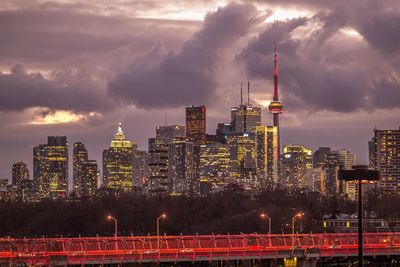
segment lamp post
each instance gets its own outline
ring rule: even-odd
[[[295,219],[297,218],[301,218],[303,214],[301,213],[297,213],[297,215],[296,213],[294,217],[293,215],[292,222],[292,246],[294,246],[294,241],[295,225]]]
[[[162,212],[159,217],[158,217],[156,221],[157,229],[157,246],[159,250],[159,236],[160,228],[159,230],[160,219],[165,219],[167,215],[165,214],[167,213]]]
[[[371,182],[380,180],[381,176],[381,171],[368,169],[368,166],[364,165],[356,165],[352,166],[352,170],[338,170],[338,179],[346,181],[358,181],[358,258],[359,266],[362,267],[363,265],[363,238],[362,234],[363,226],[363,220],[362,197],[362,185],[363,181],[367,182]]]
[[[268,221],[268,234],[271,235],[271,230],[272,232],[271,227],[271,218],[265,213],[261,213],[260,216],[262,219],[267,219]]]
[[[117,218],[116,220],[113,216],[109,215],[108,214],[107,218],[109,221],[113,220],[114,222],[114,237],[117,237],[118,229],[118,223]]]

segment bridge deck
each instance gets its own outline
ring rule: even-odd
[[[223,235],[171,236],[141,236],[119,237],[91,237],[69,238],[40,238],[26,239],[0,238],[0,264],[25,263],[30,265],[71,264],[93,264],[139,262],[163,262],[228,260],[241,259],[272,259],[289,258],[295,256],[299,258],[345,257],[357,255],[357,234],[299,234],[294,236],[290,235],[265,235],[257,234]],[[365,256],[400,255],[400,232],[394,233],[364,233],[364,252]]]

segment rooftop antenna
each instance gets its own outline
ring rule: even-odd
[[[250,105],[250,83],[248,80],[248,98],[247,105]]]
[[[243,100],[243,94],[242,90],[243,92],[242,87],[242,82],[241,85],[241,102],[240,102],[242,106]]]

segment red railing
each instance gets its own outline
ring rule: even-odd
[[[112,237],[48,238],[21,239],[5,238],[0,238],[0,264],[24,263],[29,265],[76,264],[96,264],[138,262],[162,262],[227,260],[240,259],[274,259],[296,257],[316,258],[327,257],[348,257],[357,255],[357,234],[299,234],[294,236],[290,235],[262,235],[258,234],[224,235],[169,236],[148,236]],[[364,255],[368,256],[389,255],[400,255],[400,232],[394,233],[364,233]]]

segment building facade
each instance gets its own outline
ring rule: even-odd
[[[258,186],[262,189],[269,188],[275,188],[278,182],[278,162],[277,137],[277,128],[272,126],[256,126],[256,164],[257,182]]]
[[[49,136],[47,144],[38,145],[33,148],[33,154],[34,180],[37,186],[38,194],[38,198],[53,198],[66,197],[68,192],[68,147],[67,138],[64,136]]]
[[[286,187],[290,189],[306,189],[306,179],[307,171],[312,168],[312,149],[307,148],[303,145],[284,145],[281,158],[282,173],[281,180],[281,184]]]
[[[110,143],[110,145],[108,149],[103,150],[103,183],[104,187],[111,190],[120,191],[132,191],[133,187],[133,168],[132,164],[133,152],[133,143],[126,139],[125,135],[123,132],[121,123],[118,126],[117,132],[114,136],[114,139]]]
[[[400,128],[397,130],[382,130],[374,129],[374,135],[369,143],[369,153],[370,167],[374,168],[381,171],[382,178],[378,183],[378,188],[381,194],[400,194]]]

